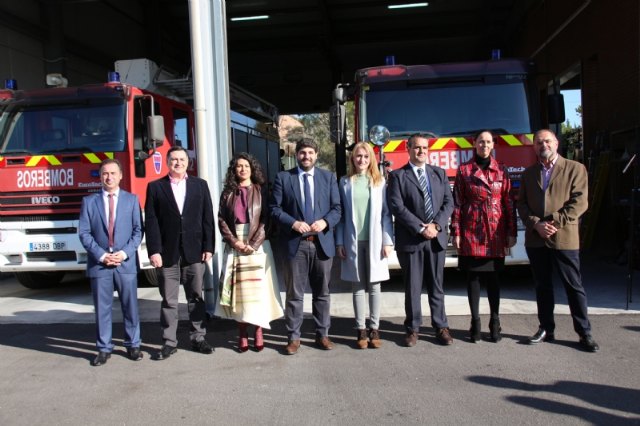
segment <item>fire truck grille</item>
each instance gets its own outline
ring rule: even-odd
[[[29,261],[37,262],[38,261],[52,262],[59,261],[76,261],[76,253],[73,251],[55,251],[50,252],[36,252],[26,253],[26,256]]]
[[[79,214],[75,213],[69,213],[71,214],[47,215],[29,215],[7,216],[3,216],[0,220],[2,222],[30,222],[70,220],[79,220]]]
[[[77,234],[77,227],[68,227],[66,228],[45,228],[25,229],[25,234],[30,235],[42,235],[63,234]]]

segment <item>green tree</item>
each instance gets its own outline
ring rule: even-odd
[[[336,145],[331,142],[330,135],[330,119],[328,113],[301,114],[294,117],[300,122],[301,126],[291,126],[285,129],[285,135],[282,139],[283,149],[288,152],[284,145],[289,144],[294,144],[303,138],[310,138],[319,145],[318,166],[328,169],[335,172],[336,168]],[[354,112],[353,102],[346,103],[347,127],[347,146],[353,143],[353,134]],[[288,145],[290,150],[292,145]]]
[[[561,138],[565,152],[566,157],[570,159],[581,160],[582,155],[582,124],[574,126],[568,119],[566,122],[561,124]],[[578,115],[582,118],[582,107],[580,104],[575,110]]]

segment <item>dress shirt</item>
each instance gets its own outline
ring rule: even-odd
[[[418,182],[420,181],[420,176],[418,173],[418,169],[421,169],[425,178],[427,185],[427,191],[429,192],[429,196],[431,196],[431,189],[429,177],[425,166],[417,166],[410,162],[409,163]],[[426,228],[427,227],[423,226],[418,230],[418,234],[422,234]],[[435,214],[435,209],[434,212]]]
[[[545,192],[548,187],[550,179],[552,173],[556,163],[559,156],[560,155],[556,154],[555,158],[551,161],[549,166],[547,167],[544,163],[540,162],[541,166],[541,176],[543,185],[543,189]]]
[[[314,206],[314,175],[315,167],[308,171],[305,171],[298,167],[298,174],[300,189],[302,200],[303,207],[305,203],[304,186],[304,175],[305,173],[309,175],[308,179],[310,190],[312,200],[311,201],[311,205]]]
[[[185,173],[184,178],[179,180],[169,176],[172,191],[174,195],[175,200],[179,210],[180,214],[182,214],[185,200],[186,196],[186,181],[188,177]]]
[[[105,212],[105,216],[108,224],[109,218],[109,200],[108,195],[111,194],[103,189],[102,194],[103,201]],[[113,211],[114,230],[115,234],[115,224],[117,212],[117,207],[119,195],[120,188],[117,188],[113,193],[114,213]],[[121,250],[120,252],[123,256],[124,261],[128,258],[127,253]],[[106,253],[98,260],[103,263],[107,253]],[[108,248],[112,250],[112,247]]]

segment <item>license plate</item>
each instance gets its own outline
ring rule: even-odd
[[[66,242],[34,242],[29,244],[29,252],[46,251],[60,251],[66,249]]]

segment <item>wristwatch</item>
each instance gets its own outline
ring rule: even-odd
[[[437,223],[436,222],[432,222],[435,226],[436,230],[439,232],[443,231],[442,230],[441,226]]]

